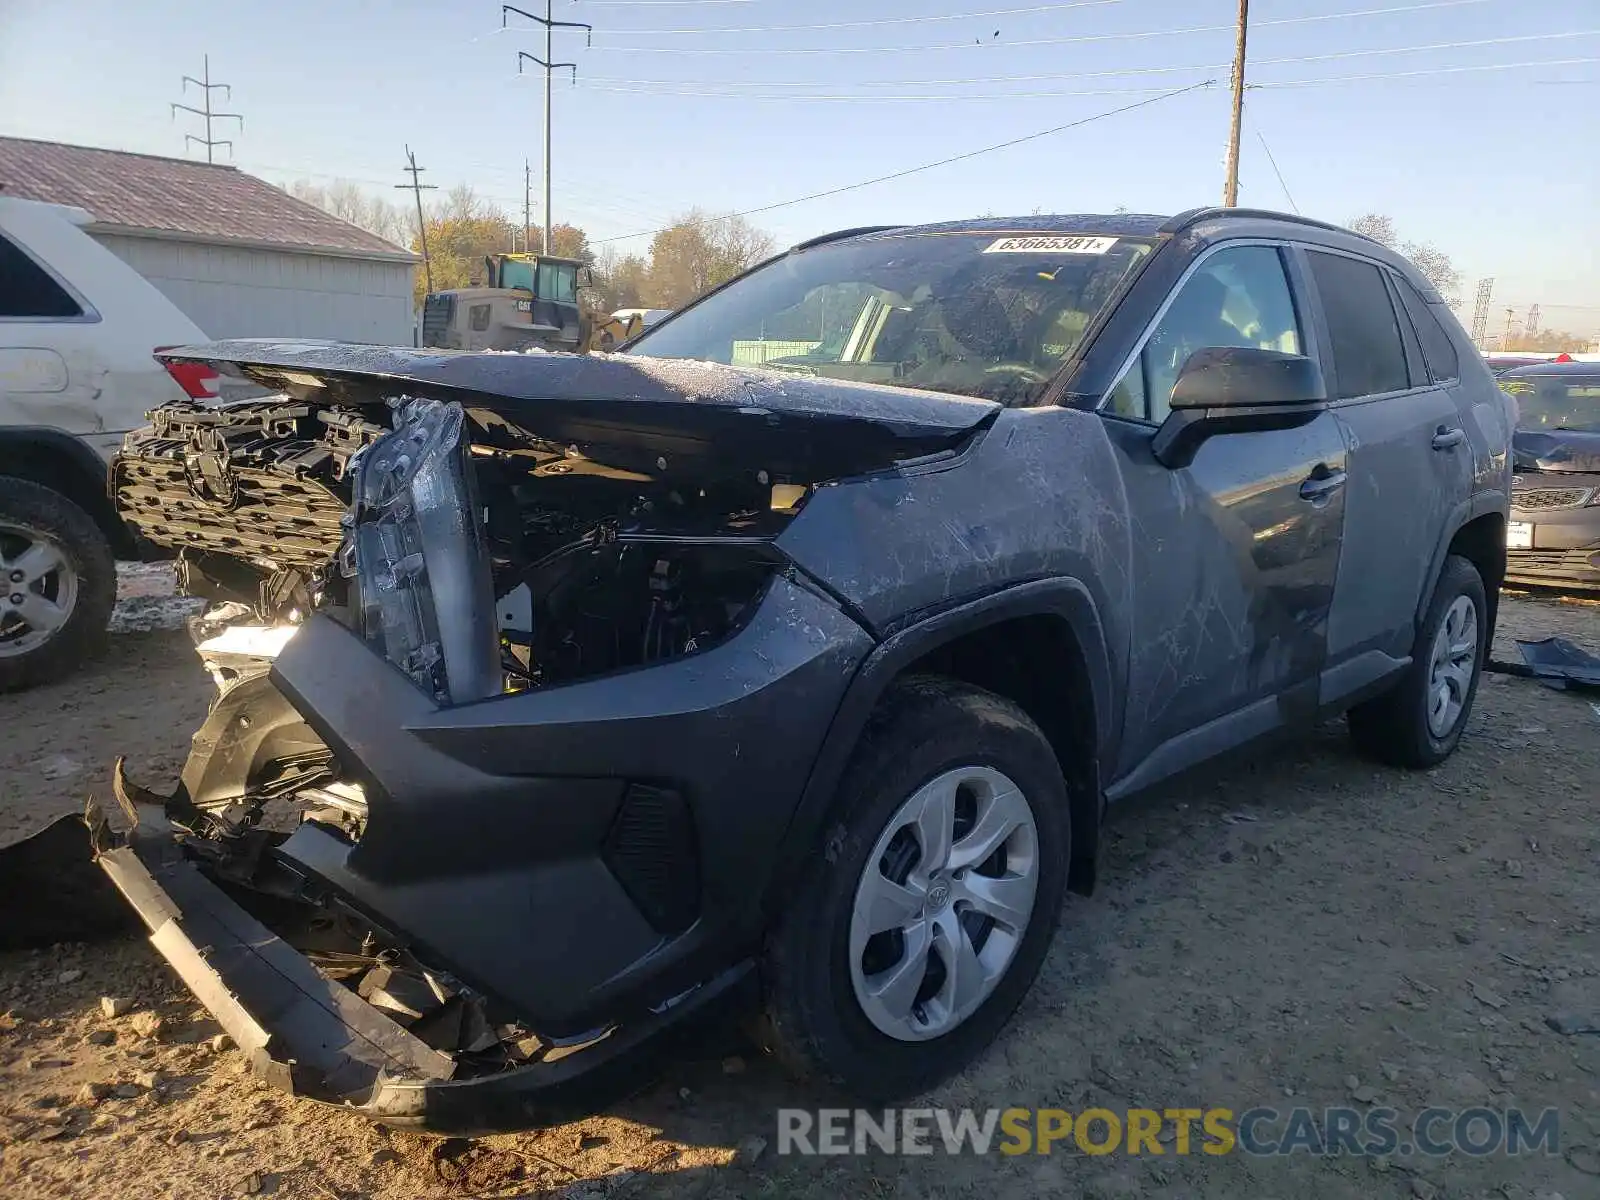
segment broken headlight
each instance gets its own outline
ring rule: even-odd
[[[473,488],[463,413],[459,404],[408,399],[396,405],[397,426],[359,454],[353,463],[353,506],[347,519],[343,572],[354,580],[352,606],[361,634],[439,703],[459,703],[498,695],[502,683],[490,566]]]

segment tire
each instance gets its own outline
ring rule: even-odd
[[[59,493],[36,483],[0,476],[0,692],[12,691],[62,677],[102,646],[116,595],[115,563],[107,537],[87,513]],[[48,611],[53,625],[30,623],[24,613],[39,614]],[[38,552],[52,554],[57,566],[40,571]],[[31,547],[36,556],[23,557]]]
[[[1363,752],[1390,765],[1418,769],[1435,766],[1454,752],[1469,718],[1487,652],[1488,608],[1483,580],[1471,561],[1452,555],[1445,562],[1425,618],[1418,631],[1411,664],[1393,689],[1348,711],[1347,722],[1354,743]],[[1457,621],[1465,610],[1462,603],[1470,607],[1472,625],[1470,636],[1456,637],[1455,646],[1471,645],[1471,662],[1446,652],[1444,659],[1453,660],[1454,670],[1442,672],[1434,659],[1445,647],[1440,634],[1448,620]],[[1454,710],[1444,727],[1429,721],[1440,683],[1446,687]]]
[[[890,1100],[921,1093],[964,1067],[995,1038],[1035,979],[1060,917],[1071,850],[1068,793],[1060,765],[1047,739],[1029,717],[1009,700],[953,681],[921,676],[896,684],[881,702],[844,774],[823,842],[769,939],[762,965],[764,996],[763,1041],[790,1070],[866,1099]],[[918,795],[953,795],[952,866],[990,841],[979,835],[1027,815],[991,857],[920,884],[923,846],[913,828],[896,820]],[[921,967],[913,966],[917,937],[891,931],[857,940],[858,892],[886,876],[921,892],[929,917],[899,907],[890,925],[906,920],[932,938]],[[1029,876],[1034,882],[1028,914],[1007,927],[972,908],[975,887],[1018,904]],[[882,990],[897,1003],[862,998],[885,980],[898,977],[896,962],[919,987],[903,1021],[897,1018],[910,989]],[[957,974],[945,969],[953,935],[976,947],[974,958],[956,955]],[[982,980],[963,1001],[960,980]]]

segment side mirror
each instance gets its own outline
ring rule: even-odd
[[[1183,364],[1170,398],[1170,413],[1155,435],[1151,450],[1158,461],[1170,468],[1188,466],[1203,441],[1219,434],[1296,428],[1310,423],[1327,405],[1326,387],[1318,364],[1304,356],[1253,348],[1211,347],[1195,351]]]

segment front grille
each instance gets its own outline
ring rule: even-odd
[[[1524,490],[1514,490],[1511,499],[1512,508],[1524,511],[1539,511],[1582,507],[1588,500],[1592,490],[1587,488],[1532,488]]]
[[[342,535],[341,522],[349,504],[346,472],[350,459],[384,432],[383,428],[344,411],[322,410],[280,398],[214,407],[182,402],[153,411],[151,426],[130,433],[112,468],[113,496],[120,515],[137,533],[157,545],[180,550],[208,552],[315,574],[335,555]]]
[[[648,922],[661,933],[677,933],[692,924],[699,905],[698,857],[692,815],[683,797],[676,791],[643,784],[631,784],[605,841],[601,858]]]

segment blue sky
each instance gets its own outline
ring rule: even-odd
[[[1109,0],[1059,5],[1027,0],[555,0],[555,16],[596,26],[592,48],[570,30],[557,36],[557,58],[579,63],[578,83],[556,83],[555,215],[606,239],[653,228],[688,206],[750,210],[1103,113],[1208,79],[1217,84],[954,165],[751,217],[784,242],[855,224],[1043,211],[1174,211],[1220,198],[1235,0]],[[1545,326],[1600,332],[1600,4],[1595,0],[1257,0],[1252,6],[1249,81],[1246,119],[1240,202],[1289,208],[1340,222],[1369,209],[1391,214],[1404,236],[1437,243],[1455,258],[1469,297],[1481,276],[1495,275],[1495,318],[1538,301]],[[234,137],[236,164],[272,180],[351,178],[395,198],[406,142],[441,187],[465,181],[508,208],[521,208],[523,156],[539,171],[542,87],[515,74],[516,49],[542,53],[543,35],[499,33],[499,5],[488,0],[0,0],[0,132],[181,156],[189,121],[172,122],[167,107],[206,52],[246,124]]]

